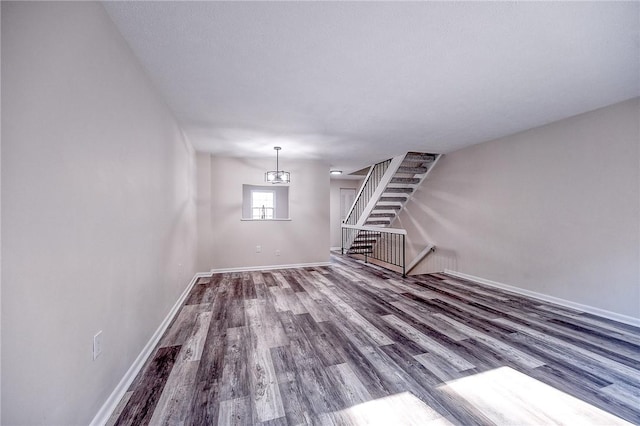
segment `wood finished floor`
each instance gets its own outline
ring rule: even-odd
[[[397,274],[336,255],[328,267],[220,274],[198,281],[178,315],[112,415],[109,424],[232,425],[284,425],[317,424],[327,425],[476,424],[640,424],[640,329],[440,274],[403,278]]]

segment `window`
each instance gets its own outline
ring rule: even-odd
[[[242,220],[255,220],[259,221],[263,220],[267,221],[274,220],[290,220],[289,213],[289,186],[271,185],[264,186],[244,184],[242,190]]]
[[[274,219],[275,215],[275,191],[253,190],[251,192],[251,201],[252,219],[262,219],[260,220]]]

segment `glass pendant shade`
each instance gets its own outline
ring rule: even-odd
[[[265,178],[266,182],[269,182],[274,184],[283,183],[290,183],[290,173],[285,171],[269,171],[265,173]]]
[[[274,150],[276,150],[276,170],[270,171],[265,172],[265,181],[274,184],[286,184],[290,183],[290,173],[279,169],[279,157],[278,153],[281,147],[274,147]]]

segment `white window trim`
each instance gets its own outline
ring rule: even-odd
[[[266,221],[270,221],[275,220],[276,216],[276,211],[277,207],[276,203],[277,195],[275,190],[255,189],[257,190],[251,190],[251,214],[252,218],[248,220]],[[260,193],[271,194],[273,203],[273,207],[268,208],[273,210],[272,215],[274,217],[267,219],[268,218],[261,219],[263,218],[253,218],[253,212],[255,208],[263,208],[261,207],[255,207],[253,203],[254,199],[253,197],[254,193]]]

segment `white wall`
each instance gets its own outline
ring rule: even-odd
[[[640,231],[639,98],[629,101],[567,119],[501,139],[477,145],[448,154],[442,159],[401,216],[399,224],[407,229],[415,246],[431,240],[439,250],[420,264],[414,272],[419,273],[449,269],[640,319]]]
[[[2,166],[1,168],[2,160],[1,154],[2,150],[2,138],[0,134],[0,424],[2,417],[2,377],[1,373],[2,359],[2,317],[1,313],[2,299],[2,251],[1,247],[2,235],[2,222],[1,218],[2,204],[1,200],[2,200],[1,192],[2,184],[1,186]],[[2,9],[0,6],[0,23],[2,18]],[[0,99],[2,99],[2,90],[0,84]],[[0,46],[2,41],[1,30],[0,32]],[[2,116],[1,111],[1,101],[0,104],[0,117]],[[0,75],[1,77],[1,70]]]
[[[195,154],[171,114],[99,3],[2,3],[2,332],[2,424],[59,425],[88,424],[171,308],[195,272]],[[92,336],[102,329],[105,343],[102,356],[92,362]]]
[[[342,188],[356,188],[356,196],[362,182],[362,179],[357,180],[345,179],[331,179],[330,188],[330,205],[331,209],[330,214],[330,241],[331,247],[341,247],[341,226],[342,220],[340,207],[341,209],[340,190]]]
[[[273,158],[250,159],[214,156],[198,153],[198,183],[199,253],[199,266],[201,270],[327,262],[329,258],[329,183],[328,165],[322,162],[306,160],[287,160],[285,170],[292,172],[289,194],[291,221],[242,221],[242,184],[264,185],[264,172],[273,167]],[[256,245],[261,245],[262,253],[256,253]],[[275,250],[280,250],[280,256],[275,255]]]

